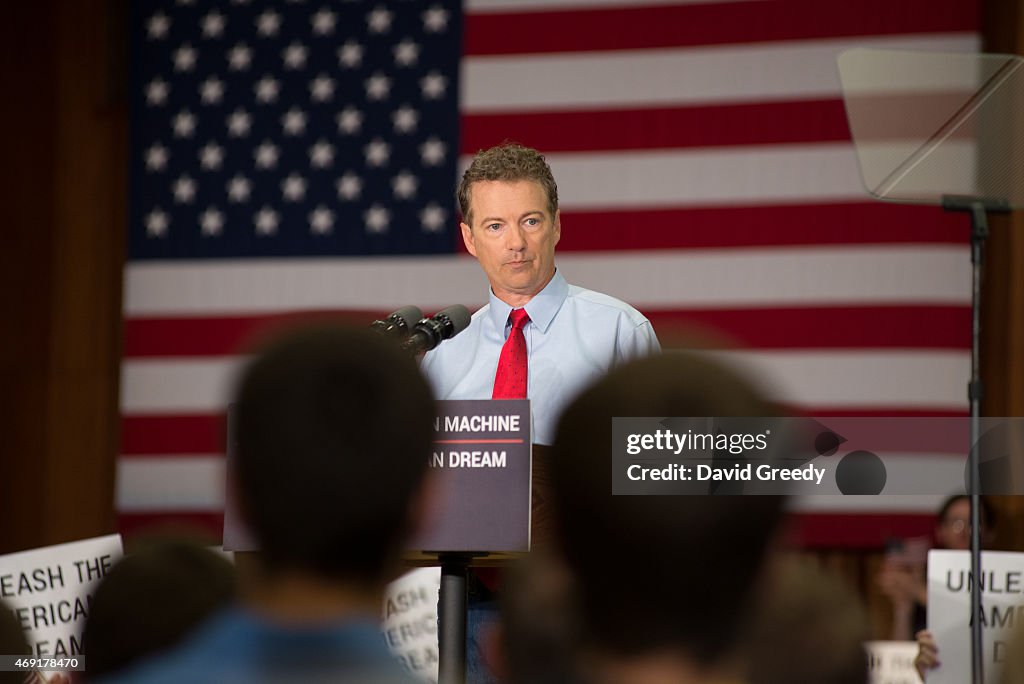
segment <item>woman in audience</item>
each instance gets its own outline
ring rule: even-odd
[[[939,512],[936,533],[939,548],[966,551],[970,549],[971,534],[970,519],[970,498],[966,495],[953,495],[945,501]],[[921,586],[910,593],[905,593],[903,601],[915,600],[917,607],[913,628],[919,651],[913,663],[923,681],[927,671],[941,666],[934,637],[926,628],[926,619],[927,587],[922,573]],[[990,503],[984,497],[980,498],[981,509],[980,526],[982,547],[987,546],[991,541],[994,522],[994,513]]]
[[[893,624],[889,639],[894,640],[909,640],[926,627],[927,588],[926,581],[927,548],[910,540],[894,552],[890,552],[877,578],[881,590],[891,601],[893,612]],[[970,546],[970,498],[965,495],[954,495],[947,498],[939,510],[934,535],[937,549],[968,550]],[[982,546],[989,540],[994,517],[990,504],[982,497],[981,512]]]

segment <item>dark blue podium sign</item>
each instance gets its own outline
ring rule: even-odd
[[[531,450],[529,400],[447,400],[437,402],[436,435],[429,463],[437,492],[435,508],[427,514],[431,524],[409,544],[409,552],[429,554],[445,552],[516,553],[527,552],[530,547],[531,499]],[[259,546],[242,522],[229,485],[225,501],[224,550],[240,552],[257,551]],[[229,412],[227,461],[229,477],[234,456],[231,416]]]
[[[489,552],[508,553],[527,552],[530,547],[531,495],[531,452],[529,400],[448,400],[438,402],[435,443],[429,466],[440,490],[436,509],[429,514],[433,524],[411,542],[409,550],[424,552]]]

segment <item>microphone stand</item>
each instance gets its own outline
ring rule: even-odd
[[[981,492],[980,457],[978,442],[980,435],[980,403],[983,396],[983,387],[980,369],[981,292],[985,242],[989,235],[987,212],[1006,213],[1011,210],[1007,200],[946,195],[942,197],[942,207],[948,211],[969,211],[971,219],[972,311],[971,372],[968,388],[970,415],[970,440],[968,456],[968,491],[970,503],[971,542],[970,547],[972,583],[970,583],[971,627],[971,647],[972,681],[976,684],[984,684],[984,657],[981,620],[982,602],[981,581],[981,561],[980,496]]]

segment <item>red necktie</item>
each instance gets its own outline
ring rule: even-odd
[[[530,319],[525,309],[521,308],[512,310],[510,314],[512,329],[501,351],[496,372],[492,395],[492,399],[523,399],[527,397],[527,374],[528,370],[526,341],[523,329]]]

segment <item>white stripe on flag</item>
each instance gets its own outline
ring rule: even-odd
[[[693,149],[608,152],[602,153],[554,153],[546,155],[559,185],[561,210],[638,209],[794,204],[863,201],[868,199],[854,147],[848,142],[827,143],[716,147]],[[971,140],[949,141],[929,157],[929,173],[918,181],[925,183],[926,196],[940,197],[936,188],[949,188],[948,195],[972,187],[975,148]],[[921,140],[861,144],[857,151],[866,162],[875,181],[880,172],[892,171],[920,147]],[[462,156],[459,161],[460,176],[472,161],[472,156]],[[915,188],[902,184],[899,191],[910,192]]]
[[[848,142],[833,143],[643,151],[592,153],[557,153],[546,155],[559,184],[560,206],[562,210],[718,206],[733,206],[786,203],[821,203],[865,200],[867,196],[860,178],[854,149]],[[472,158],[460,158],[460,170],[468,166]]]
[[[191,358],[183,360],[125,360],[122,364],[121,387],[121,409],[123,417],[134,414],[167,415],[180,414],[211,413],[223,411],[230,399],[230,394],[244,357],[220,357],[215,359],[205,358]]]
[[[902,351],[882,350],[826,351],[791,350],[751,351],[713,351],[705,352],[743,371],[770,396],[782,401],[821,408],[879,405],[941,411],[962,409],[970,367],[969,351],[915,350]]]
[[[906,407],[921,410],[959,410],[963,408],[965,387],[969,370],[969,353],[965,351],[912,350],[908,351],[834,351],[781,350],[777,351],[746,351],[706,352],[737,366],[761,384],[770,395],[780,400],[823,408],[833,407],[882,405],[892,408]],[[123,364],[121,402],[122,415],[163,415],[223,412],[241,362],[241,356],[179,360],[129,359]]]
[[[772,307],[801,305],[942,304],[963,305],[969,303],[969,256],[965,247],[954,245],[865,246],[641,251],[612,253],[564,253],[556,261],[569,282],[611,294],[640,308],[661,309]],[[201,263],[135,262],[126,267],[125,310],[127,317],[190,315],[237,315],[319,309],[380,310],[415,304],[430,312],[460,302],[470,306],[482,305],[486,296],[486,280],[477,263],[469,256],[433,257],[207,261]]]
[[[222,455],[171,458],[163,456],[122,458],[118,462],[117,510],[123,513],[141,513],[171,510],[184,511],[221,511],[225,500],[224,480],[225,462]],[[795,497],[789,505],[791,511],[804,513],[877,512],[934,512],[946,495],[940,491],[933,494],[888,496],[841,496],[815,495]],[[950,457],[900,454],[887,461],[887,467],[918,473],[935,471],[945,473],[946,477],[953,477],[964,468],[962,462]]]
[[[775,307],[809,305],[851,305],[929,303],[967,305],[970,267],[967,248],[958,245],[910,246],[775,249],[705,250],[685,252],[655,252],[625,256],[606,253],[588,256],[564,255],[557,259],[569,282],[599,290],[614,276],[615,296],[644,309],[670,308],[677,309]]]
[[[460,86],[461,110],[468,114],[580,110],[722,103],[763,102],[840,97],[842,93],[835,58],[845,50],[859,47],[948,52],[977,52],[981,42],[976,33],[961,33],[847,38],[688,48],[500,56],[475,56],[464,59]],[[957,85],[943,72],[917,83],[918,92],[946,91]]]
[[[116,509],[121,512],[162,511],[167,510],[190,511],[217,510],[223,507],[225,492],[225,468],[223,456],[215,455],[203,456],[191,455],[186,457],[161,456],[157,458],[122,458],[117,461]]]
[[[587,153],[547,155],[559,183],[559,193],[569,199],[559,204],[565,209],[637,208],[758,205],[862,201],[868,199],[853,146],[846,142],[670,151],[625,152],[596,155]],[[929,158],[930,172],[917,183],[925,182],[924,190],[939,199],[935,188],[951,188],[948,194],[972,187],[974,146],[971,141],[950,141]],[[901,161],[920,146],[920,142],[900,144],[891,141],[860,147],[861,158],[872,161],[872,174],[895,169]],[[902,184],[901,193],[920,189]]]

